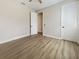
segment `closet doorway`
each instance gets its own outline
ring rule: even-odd
[[[39,13],[38,14],[38,33],[39,35],[43,35],[43,12]]]
[[[78,13],[78,3],[77,2],[73,2],[68,4],[67,4],[63,6],[62,5],[61,15],[62,13],[61,18],[61,38],[66,39],[64,40],[75,41],[77,42],[79,38],[79,34],[78,23],[78,15],[77,17]]]

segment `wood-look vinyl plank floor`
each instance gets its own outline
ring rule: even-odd
[[[31,36],[30,40],[29,37],[25,37],[20,39],[5,43],[0,45],[0,59],[79,59],[79,45],[75,43],[64,40],[60,40],[53,38],[45,37],[37,35],[33,36]]]

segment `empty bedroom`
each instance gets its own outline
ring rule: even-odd
[[[79,59],[79,0],[0,0],[0,59]]]

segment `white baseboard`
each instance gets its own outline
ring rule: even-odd
[[[8,39],[4,41],[1,41],[0,44],[2,44],[8,42],[19,39],[25,37],[30,36],[28,35],[23,35],[21,36],[15,37],[11,39]]]
[[[62,39],[62,38],[50,35],[44,34],[43,33],[44,36],[54,38],[58,39]]]
[[[60,39],[64,39],[62,38],[50,35],[44,34],[43,33],[44,36],[53,38]],[[72,42],[77,42],[79,45],[79,41],[74,41]],[[72,40],[67,40],[70,41]]]

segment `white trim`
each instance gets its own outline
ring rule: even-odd
[[[64,39],[62,38],[50,35],[44,34],[43,33],[44,36],[53,38],[60,39]],[[72,42],[77,42],[79,45],[79,41],[74,41]],[[70,39],[69,41],[71,41]]]
[[[0,42],[0,44],[6,43],[11,41],[19,39],[25,37],[30,36],[28,35],[23,35],[21,36],[15,37],[11,39]]]
[[[44,36],[54,38],[58,39],[62,39],[62,38],[50,35],[44,34],[43,33]]]

